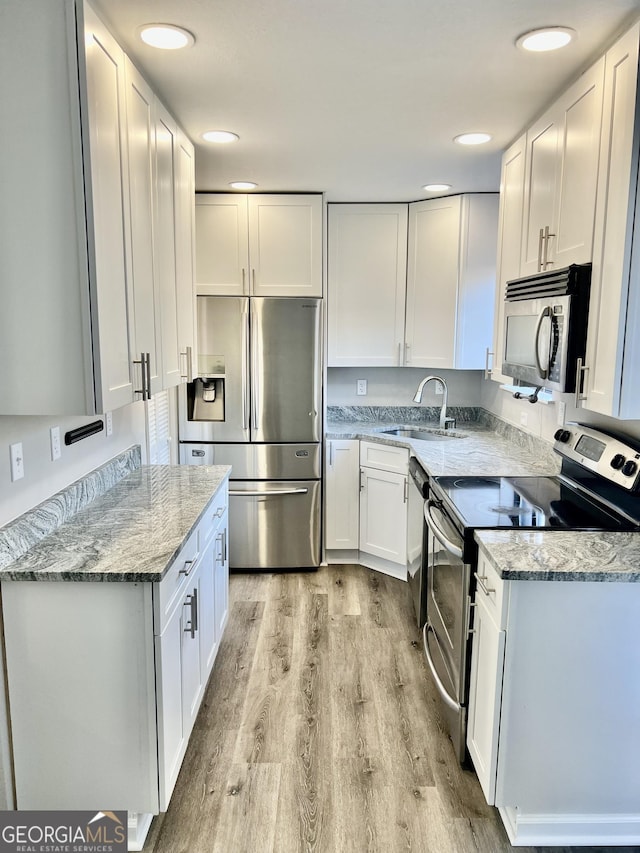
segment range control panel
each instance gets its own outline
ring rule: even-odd
[[[586,468],[630,491],[640,490],[640,444],[634,443],[632,439],[617,436],[577,423],[570,423],[556,431],[554,449],[562,456],[580,464]]]

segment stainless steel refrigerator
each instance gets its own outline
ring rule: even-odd
[[[320,563],[321,449],[322,374],[321,365],[321,300],[305,298],[197,296],[199,379],[180,388],[179,404],[180,461],[186,464],[231,464],[229,542],[230,569],[265,570],[317,567]]]

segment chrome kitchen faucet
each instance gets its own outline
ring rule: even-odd
[[[443,430],[456,427],[455,418],[446,418],[446,411],[448,396],[448,389],[446,381],[442,377],[434,375],[427,375],[420,383],[414,396],[413,401],[419,404],[422,400],[422,395],[425,385],[432,380],[440,382],[443,387],[443,401],[440,414],[439,427]]]

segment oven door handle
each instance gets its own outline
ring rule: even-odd
[[[437,540],[454,556],[461,558],[463,553],[462,549],[447,538],[443,531],[439,528],[434,519],[430,508],[436,504],[433,501],[429,500],[424,503],[424,515],[427,525]]]
[[[540,334],[543,322],[546,317],[553,317],[551,306],[546,306],[539,315],[536,327],[534,339],[534,354],[536,365],[539,375],[543,379],[547,379],[549,375],[551,356],[551,343],[549,347],[549,351],[548,362],[546,368],[541,365],[539,353],[539,344]]]
[[[446,705],[456,712],[460,711],[460,705],[448,692],[445,686],[437,673],[433,659],[429,650],[427,636],[428,631],[432,631],[436,635],[432,628],[427,621],[423,628],[423,644],[427,662],[438,691]]]

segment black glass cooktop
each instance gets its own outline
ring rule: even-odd
[[[457,518],[458,523],[467,528],[502,528],[594,530],[614,531],[635,529],[639,526],[615,511],[584,495],[572,486],[555,477],[449,477],[434,477],[431,495],[434,499],[442,498]]]

